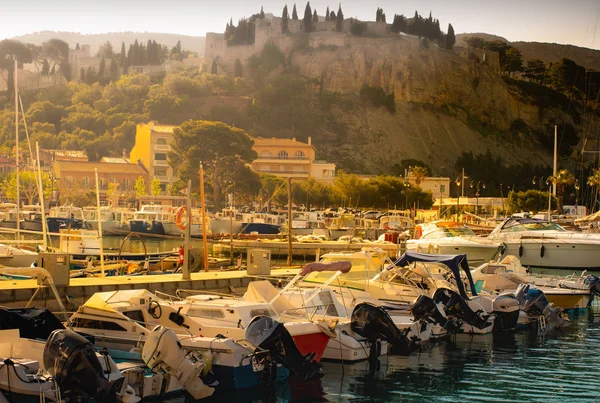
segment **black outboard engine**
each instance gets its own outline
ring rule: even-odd
[[[70,330],[53,331],[46,344],[43,354],[43,362],[46,369],[55,379],[58,386],[62,392],[63,398],[73,402],[94,400],[98,402],[108,403],[118,401],[117,393],[122,389],[124,378],[122,377],[111,380],[106,378],[100,362],[97,357],[94,345],[82,336]]]
[[[426,321],[437,324],[446,330],[448,333],[453,334],[459,332],[463,322],[457,318],[449,318],[431,298],[422,294],[416,300],[411,309],[416,322]]]
[[[516,291],[515,296],[521,305],[521,309],[529,315],[532,316],[544,316],[546,324],[546,329],[566,327],[570,324],[569,320],[564,318],[562,309],[557,307],[555,308],[547,299],[543,291],[529,284],[520,284]]]
[[[252,319],[245,332],[245,338],[254,345],[269,351],[273,361],[281,364],[292,371],[299,377],[306,381],[322,376],[321,369],[322,365],[314,360],[314,353],[303,356],[298,349],[292,337],[283,324],[278,322],[267,316],[258,316]]]
[[[481,310],[473,311],[466,301],[461,295],[454,291],[446,288],[438,288],[433,295],[433,301],[437,303],[441,302],[446,307],[445,310],[448,317],[455,317],[478,329],[484,329],[492,324],[493,317]]]
[[[592,296],[600,296],[600,278],[594,275],[588,275],[584,280],[584,284],[589,286]],[[590,298],[590,305],[592,301]]]
[[[369,303],[364,302],[356,305],[351,316],[351,327],[352,331],[369,340],[372,347],[378,345],[377,340],[385,340],[392,344],[396,350],[402,354],[407,354],[416,349],[417,345],[418,339],[411,339],[407,337],[408,329],[404,331],[400,330],[395,324],[387,312],[382,308]],[[371,351],[370,357],[377,357],[376,352]]]

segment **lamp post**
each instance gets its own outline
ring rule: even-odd
[[[575,193],[576,200],[575,207],[575,218],[579,218],[578,215],[578,201],[579,191],[580,187],[578,179],[576,179],[574,186],[576,192]]]
[[[457,178],[455,182],[457,186],[457,206],[456,217],[456,221],[459,221],[460,197],[460,193],[461,179],[459,178]],[[463,178],[464,176],[464,171],[463,173]]]

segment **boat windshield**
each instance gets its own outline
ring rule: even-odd
[[[550,222],[529,222],[527,223],[520,223],[520,224],[512,226],[506,229],[511,232],[530,231],[566,231],[566,229],[556,223]]]
[[[452,237],[475,236],[476,235],[472,229],[465,227],[460,227],[456,228],[440,228],[428,234],[424,234],[422,238],[427,239],[441,238]]]

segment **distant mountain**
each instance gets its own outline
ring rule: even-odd
[[[120,51],[121,43],[124,42],[127,47],[137,39],[138,42],[145,43],[149,40],[155,40],[159,43],[172,47],[180,40],[183,49],[198,52],[198,56],[203,56],[205,47],[205,37],[163,33],[141,32],[118,32],[99,34],[83,34],[75,32],[42,31],[11,38],[19,41],[39,45],[53,38],[61,39],[69,44],[71,48],[75,47],[77,43],[90,45],[92,53],[97,52],[100,46],[109,40],[117,52]]]
[[[456,35],[456,46],[465,46],[467,38],[475,36],[481,37],[487,41],[500,40],[508,43],[522,52],[523,59],[525,63],[529,60],[536,58],[542,60],[546,63],[555,62],[564,57],[568,58],[589,69],[600,70],[600,50],[591,49],[577,46],[552,43],[534,42],[525,42],[521,41],[515,42],[511,42],[502,37],[490,34],[482,33],[463,33]]]

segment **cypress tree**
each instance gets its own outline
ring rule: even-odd
[[[212,63],[211,70],[211,74],[217,74],[218,72],[218,66],[215,58]]]
[[[259,16],[260,19],[264,19],[265,18],[265,14],[263,8],[263,6],[261,6],[261,10]]]
[[[296,6],[296,4],[294,4],[292,14],[292,18],[293,20],[297,20],[299,19],[298,16]]]
[[[106,62],[104,56],[101,60],[99,67],[98,74],[99,77],[103,77],[105,73],[106,65],[105,67]]]
[[[335,21],[336,19],[336,15],[334,11],[332,10],[330,13],[329,20],[331,21]]]
[[[127,65],[127,58],[125,46],[124,42],[122,42],[122,44],[120,56],[120,65],[124,67],[125,66]]]
[[[450,23],[448,26],[448,31],[446,37],[446,48],[448,49],[452,49],[456,41],[454,29]]]
[[[305,9],[303,21],[304,29],[306,33],[310,33],[312,30],[312,12],[309,1],[307,3]]]
[[[41,75],[48,75],[50,71],[49,63],[47,59],[44,59],[42,68],[41,73]]]
[[[318,15],[316,9],[313,12],[313,16],[312,21],[313,23],[317,23],[318,21]]]
[[[288,29],[288,19],[289,21],[288,10],[287,5],[285,5],[283,9],[282,16],[282,33],[287,33]]]
[[[80,70],[80,82],[85,82],[85,69],[82,67]]]
[[[110,68],[109,66],[110,75],[115,77],[118,71],[118,66],[115,58],[114,57],[111,59]]]
[[[329,21],[330,19],[330,10],[328,6],[327,7],[325,15],[325,21]]]
[[[344,16],[341,7],[341,3],[340,3],[337,14],[336,19],[336,31],[338,32],[342,32],[343,28]]]
[[[234,77],[242,77],[243,75],[243,67],[239,58],[237,58],[235,62],[234,69]]]

